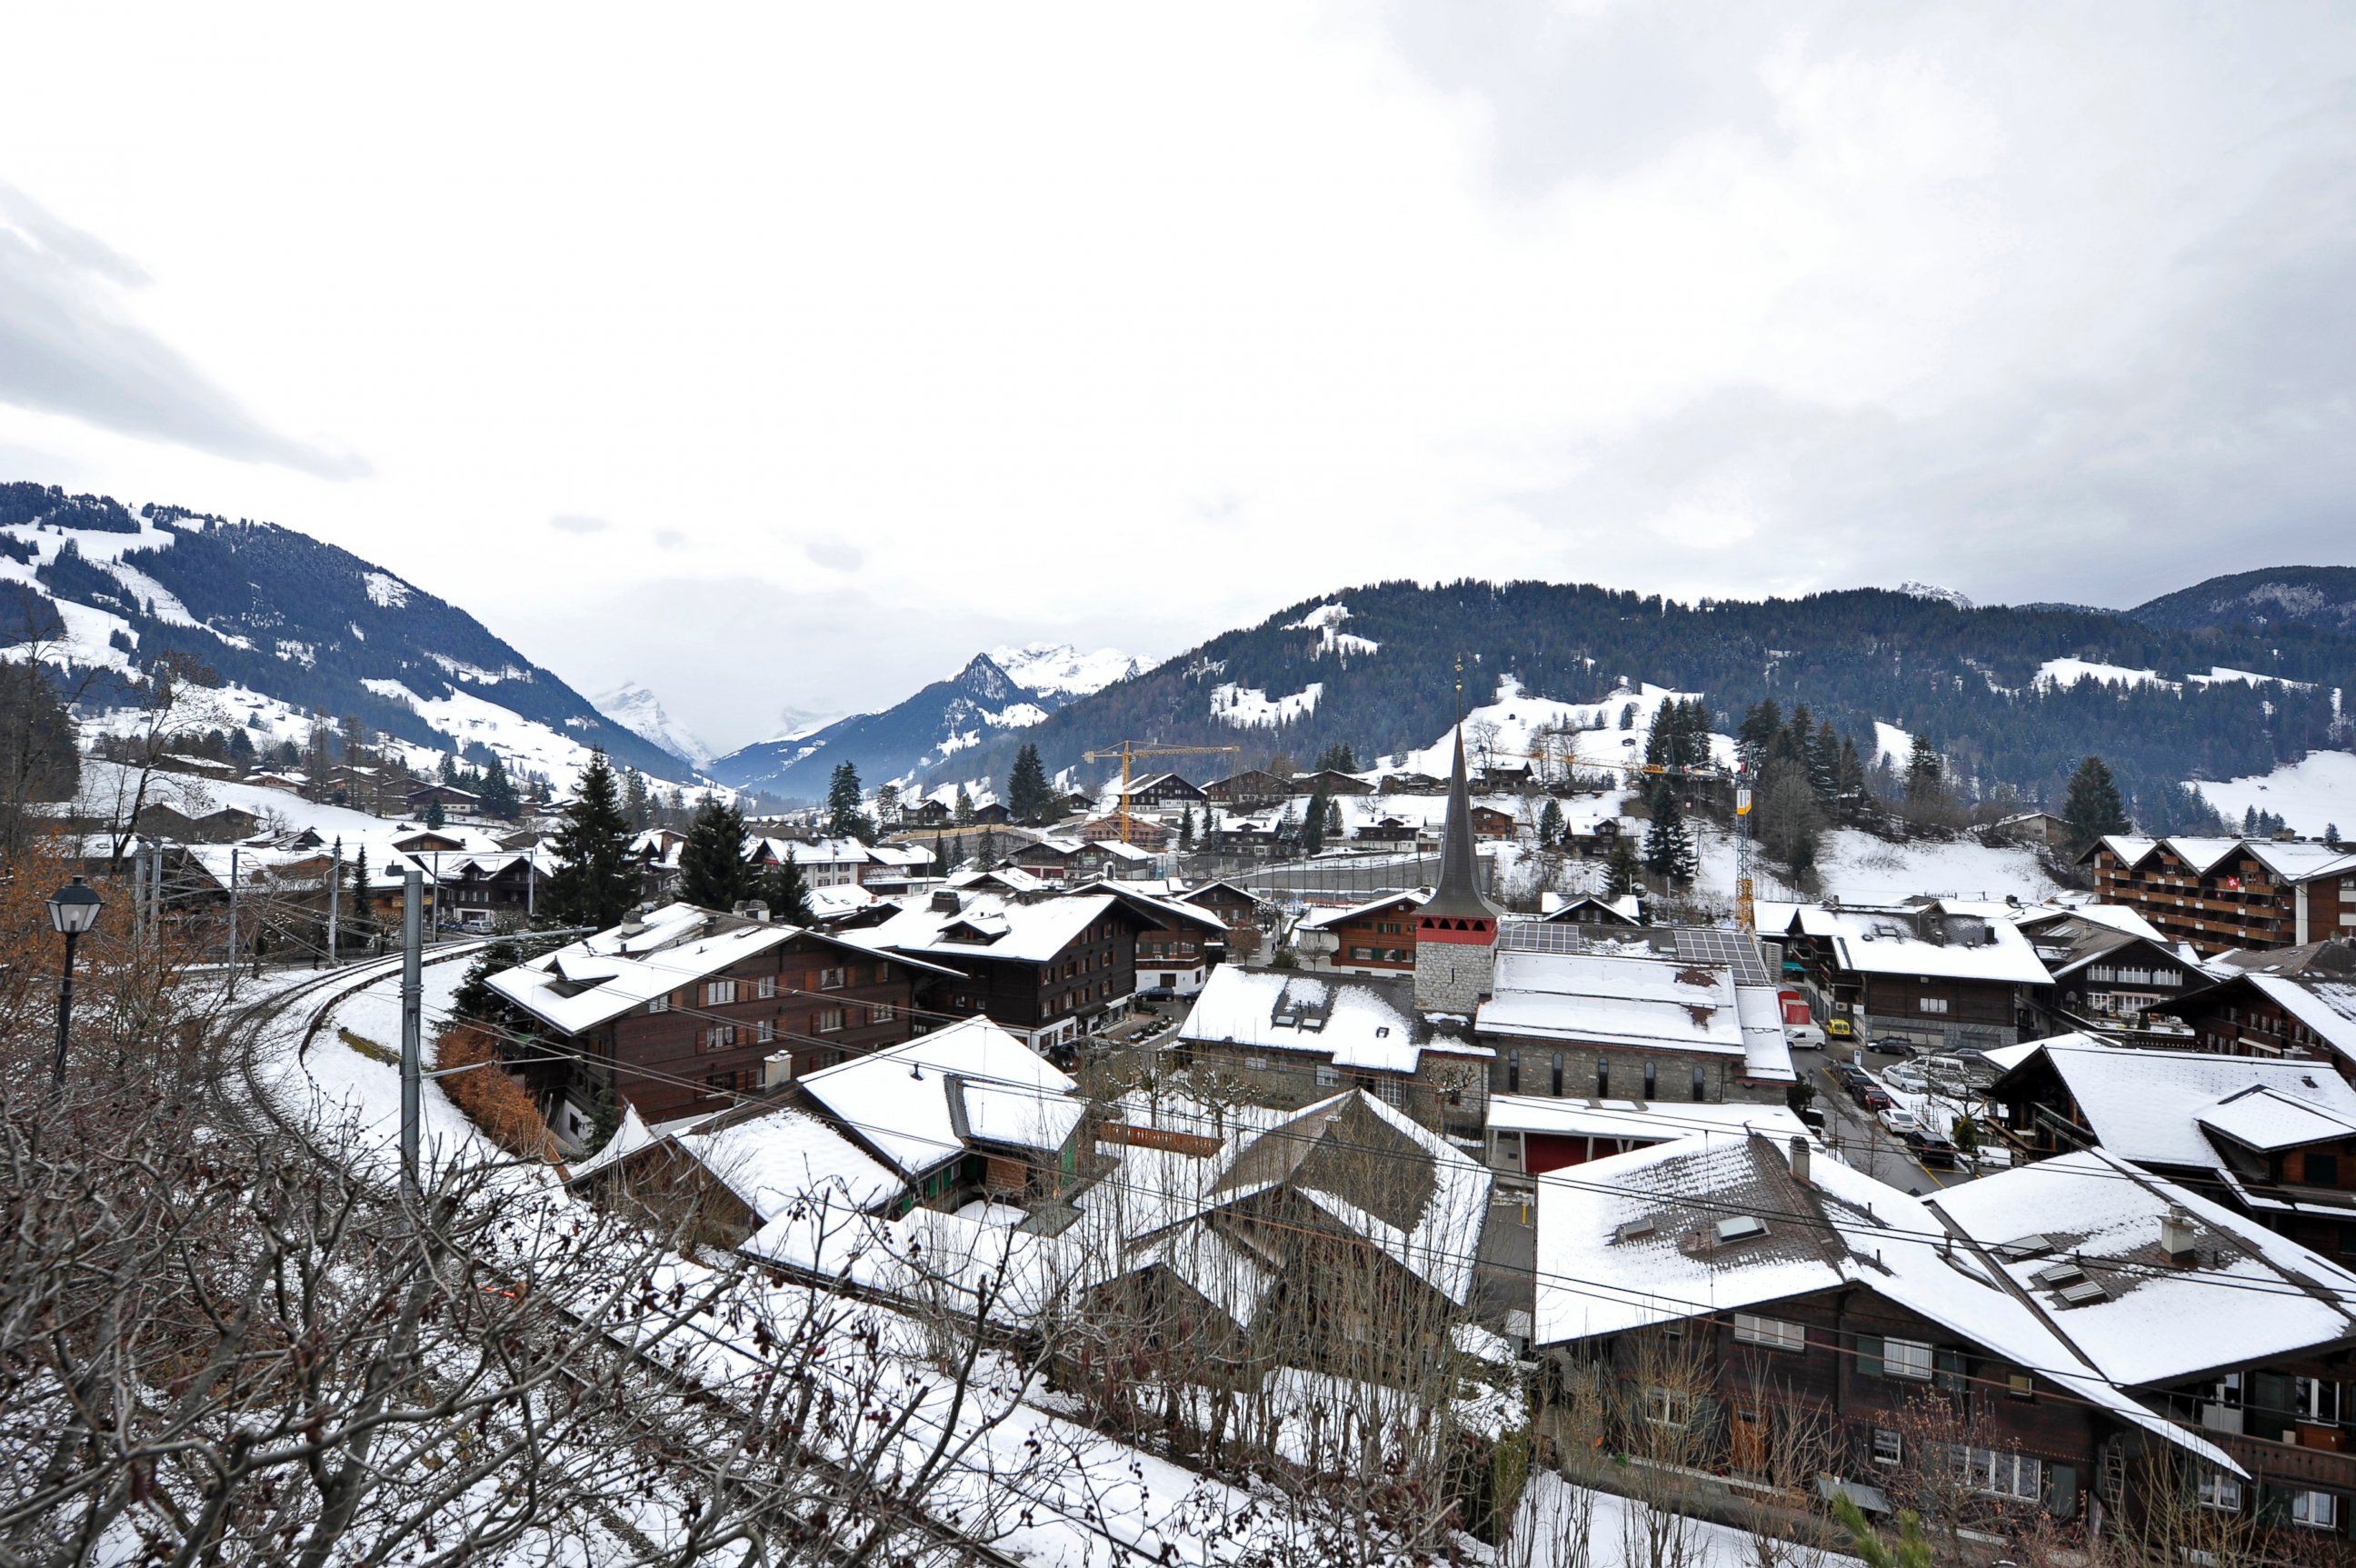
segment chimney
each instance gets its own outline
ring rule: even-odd
[[[1794,1135],[1790,1140],[1790,1168],[1794,1180],[1804,1186],[1811,1182],[1811,1147],[1805,1135]]]
[[[959,894],[954,889],[942,888],[935,890],[932,896],[931,908],[933,912],[949,914],[960,913],[963,907]]]
[[[2168,1262],[2175,1267],[2191,1267],[2197,1263],[2193,1219],[2179,1207],[2172,1207],[2161,1221],[2161,1248]]]
[[[792,1054],[789,1048],[772,1053],[764,1059],[761,1071],[761,1088],[766,1091],[783,1088],[790,1084],[794,1078]]]
[[[762,923],[766,923],[770,918],[767,904],[761,900],[740,900],[733,906],[733,914]]]

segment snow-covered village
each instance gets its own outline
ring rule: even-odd
[[[1989,19],[1967,9],[1403,4],[1359,12],[721,8],[691,16],[406,17],[70,12],[0,21],[16,72],[0,124],[0,1564],[1105,1568],[2356,1568],[2356,531],[2346,526],[2351,362],[2332,334],[2356,262],[2349,16],[2126,8]],[[109,66],[107,113],[66,94],[48,60]]]

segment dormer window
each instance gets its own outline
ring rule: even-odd
[[[1721,1245],[1754,1239],[1768,1233],[1764,1222],[1753,1216],[1743,1215],[1729,1217],[1717,1221],[1713,1227],[1714,1239]]]

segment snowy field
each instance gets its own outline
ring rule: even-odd
[[[2059,885],[2043,870],[2033,851],[1962,842],[1890,843],[1857,829],[1836,829],[1824,836],[1817,872],[1824,892],[1855,903],[1889,903],[1921,895],[1997,902],[2010,895],[2029,903],[2046,900],[2061,890]],[[1701,868],[1696,889],[1705,897],[1720,897],[1732,906],[1736,850],[1730,835],[1706,825],[1698,832]],[[1754,871],[1755,893],[1759,897],[1796,899],[1802,897],[1761,863]]]
[[[2270,774],[2246,777],[2222,782],[2201,782],[2191,786],[2225,817],[2229,829],[2237,829],[2245,811],[2253,808],[2281,816],[2291,829],[2306,836],[2319,837],[2334,825],[2345,835],[2356,837],[2356,756],[2345,751],[2318,751],[2299,762],[2276,768]]]
[[[1609,1493],[1586,1491],[1553,1472],[1532,1477],[1517,1515],[1513,1546],[1500,1555],[1504,1561],[1534,1568],[1645,1568],[1657,1555],[1636,1525],[1629,1499]],[[1684,1568],[1755,1568],[1762,1557],[1758,1543],[1747,1533],[1725,1525],[1693,1520],[1676,1537],[1678,1549],[1670,1552]],[[1786,1544],[1773,1560],[1800,1568],[1862,1568],[1858,1558]],[[1582,1502],[1593,1509],[1585,1528],[1585,1552],[1580,1552],[1577,1514]]]

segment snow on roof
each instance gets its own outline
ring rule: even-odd
[[[2198,1115],[2201,1126],[2253,1150],[2271,1153],[2320,1142],[2356,1138],[2356,1117],[2339,1114],[2319,1103],[2295,1100],[2268,1087],[2254,1087],[2229,1096]]]
[[[1076,1083],[988,1018],[975,1017],[800,1078],[799,1087],[909,1177],[918,1176],[967,1149],[967,1135],[1026,1147],[1058,1148],[1077,1124],[1084,1107],[1071,1097]],[[966,1091],[953,1109],[948,1095],[953,1083],[962,1083]],[[972,1121],[978,1101],[983,1107],[981,1126]],[[1004,1091],[1008,1099],[993,1101],[991,1091]]]
[[[1936,978],[2032,984],[2050,984],[2051,976],[2020,930],[2008,920],[1901,909],[1826,909],[1803,906],[1798,915],[1805,933],[1831,940],[1839,967],[1857,972],[1908,974]],[[1947,941],[1930,941],[1918,932],[1917,920],[1940,921],[1949,933]]]
[[[2356,872],[2356,853],[2318,843],[2252,839],[2245,842],[2249,853],[2285,880],[2300,881]]]
[[[1404,904],[1410,908],[1419,906],[1430,897],[1429,890],[1419,889],[1412,892],[1391,893],[1371,900],[1337,908],[1322,909],[1302,916],[1297,923],[1296,929],[1322,929]]]
[[[1485,1125],[1492,1131],[1512,1131],[1576,1136],[1601,1136],[1644,1143],[1657,1143],[1700,1135],[1741,1136],[1751,1129],[1778,1139],[1806,1133],[1805,1125],[1786,1106],[1730,1102],[1678,1103],[1607,1100],[1558,1099],[1549,1096],[1504,1094],[1488,1097]]]
[[[903,951],[927,953],[948,961],[968,957],[1043,963],[1054,958],[1116,905],[1111,896],[1057,897],[1025,902],[997,895],[967,893],[956,912],[935,908],[930,896],[900,903],[898,914],[861,934],[862,945],[879,945]],[[960,940],[949,932],[954,926],[968,927],[983,940]]]
[[[1492,996],[1478,1011],[1479,1032],[1599,1044],[1732,1054],[1747,1053],[1733,976],[1727,967],[1668,958],[1501,949],[1497,953]]]
[[[1056,886],[1021,868],[1010,865],[986,870],[975,869],[959,872],[948,878],[948,886],[959,890],[979,886],[998,888],[1010,892],[1041,892]]]
[[[764,1226],[800,1203],[866,1210],[896,1197],[905,1187],[900,1178],[819,1118],[782,1104],[749,1117],[728,1114],[674,1138],[679,1147],[705,1166],[751,1209]]]
[[[1773,986],[1737,985],[1736,1006],[1745,1057],[1742,1077],[1756,1081],[1795,1083],[1798,1076],[1793,1065],[1789,1040],[1784,1029],[1781,993]]]
[[[800,928],[724,916],[687,904],[675,903],[489,977],[487,983],[499,995],[567,1034],[579,1034],[702,978],[778,946],[800,933]]]
[[[2344,1057],[2356,1058],[2356,983],[2259,973],[2247,976],[2249,983]]]
[[[2124,834],[2108,834],[2098,840],[2098,847],[2106,847],[2126,865],[2132,866],[2151,854],[2160,841],[2155,838]]]
[[[1309,974],[1222,965],[1213,970],[1176,1036],[1182,1043],[1233,1045],[1329,1057],[1336,1066],[1403,1074],[1416,1072],[1424,1048],[1492,1058],[1493,1051],[1451,1036],[1436,1035],[1419,1022],[1412,1007],[1412,981]]]
[[[2219,1367],[2337,1346],[2356,1338],[2356,1277],[2308,1249],[2177,1185],[2097,1150],[2074,1153],[1942,1190],[1929,1201],[1987,1254],[2060,1334],[2112,1381],[2136,1388],[2183,1380]],[[2170,1263],[2160,1251],[2161,1222],[2173,1208],[2191,1216],[2196,1262],[2190,1268]],[[2068,1300],[2058,1294],[2056,1268],[2074,1264],[2102,1293],[2075,1289]]]
[[[2186,1051],[2166,1051],[2107,1046],[2080,1036],[2037,1042],[2104,1149],[2136,1164],[2201,1167],[2216,1165],[2219,1155],[2201,1132],[2201,1119],[2222,1101],[2252,1087],[2266,1087],[2294,1101],[2312,1103],[2326,1113],[2356,1119],[2356,1092],[2325,1063]]]
[[[2153,1414],[2102,1378],[1974,1254],[1944,1243],[1947,1232],[1922,1201],[1818,1152],[1806,1185],[1794,1178],[1786,1145],[1760,1136],[1740,1141],[1698,1137],[1632,1151],[1537,1178],[1536,1338],[1539,1345],[1584,1338],[1713,1313],[1757,1306],[1842,1287],[1863,1288],[1989,1350],[2234,1474],[2245,1474],[2230,1457],[2197,1435]],[[1746,1214],[1763,1224],[1747,1239],[1719,1239],[1719,1222]]]
[[[648,1127],[635,1106],[625,1101],[623,1118],[616,1131],[597,1151],[586,1159],[569,1166],[569,1179],[578,1180],[658,1142],[658,1136]]]

